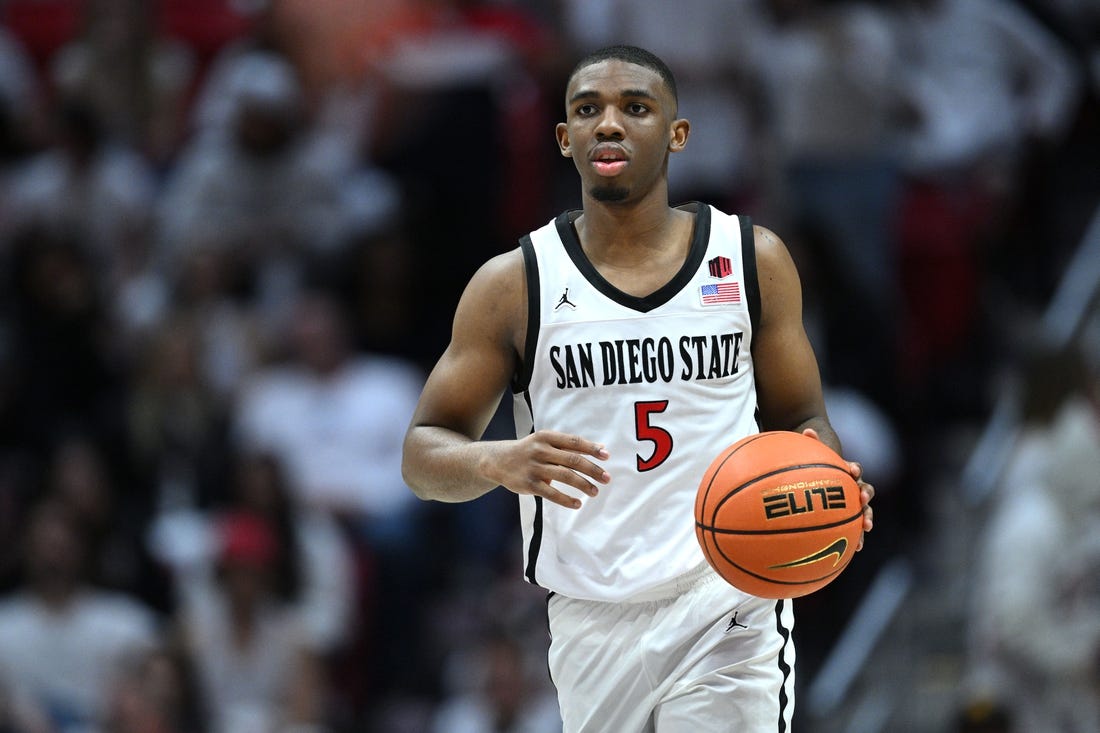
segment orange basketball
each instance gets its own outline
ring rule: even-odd
[[[838,576],[851,560],[860,540],[863,518],[859,486],[847,470],[847,464],[836,452],[814,438],[790,431],[770,431],[749,436],[724,449],[706,470],[698,489],[695,508],[696,534],[707,561],[727,582],[752,595],[775,599],[800,597],[822,588]]]

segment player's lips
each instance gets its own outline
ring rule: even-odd
[[[616,143],[600,143],[593,148],[589,155],[589,159],[598,175],[608,177],[617,175],[629,164],[628,155],[622,146]]]

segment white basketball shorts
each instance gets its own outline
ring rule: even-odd
[[[565,733],[790,733],[794,701],[793,602],[762,599],[737,591],[705,565],[646,597],[618,603],[577,600],[554,594],[549,597],[548,610],[551,639],[549,665],[561,709]]]

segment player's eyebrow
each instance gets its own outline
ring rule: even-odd
[[[619,94],[620,97],[631,98],[641,98],[657,102],[657,98],[649,91],[641,89],[624,89]],[[574,94],[569,100],[569,104],[573,104],[581,100],[598,98],[601,96],[598,91],[589,89],[581,89]]]
[[[658,101],[657,97],[647,90],[633,89],[625,89],[620,94],[621,97],[632,98],[641,98],[650,100],[655,102]]]

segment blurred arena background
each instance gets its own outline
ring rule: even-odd
[[[552,133],[571,63],[591,48],[623,41],[651,48],[674,68],[693,138],[671,162],[672,195],[751,215],[790,245],[805,283],[807,324],[824,372],[830,413],[847,451],[877,487],[876,528],[863,552],[834,585],[798,601],[798,730],[813,733],[1073,733],[1100,730],[1100,327],[1100,2],[1096,0],[68,0],[0,0],[0,730],[4,733],[542,733],[561,729],[545,668],[544,594],[522,582],[514,496],[500,491],[463,506],[422,505],[400,482],[400,443],[426,370],[445,346],[458,293],[479,264],[579,199],[571,163],[558,157]],[[508,435],[504,412],[489,432]]]

